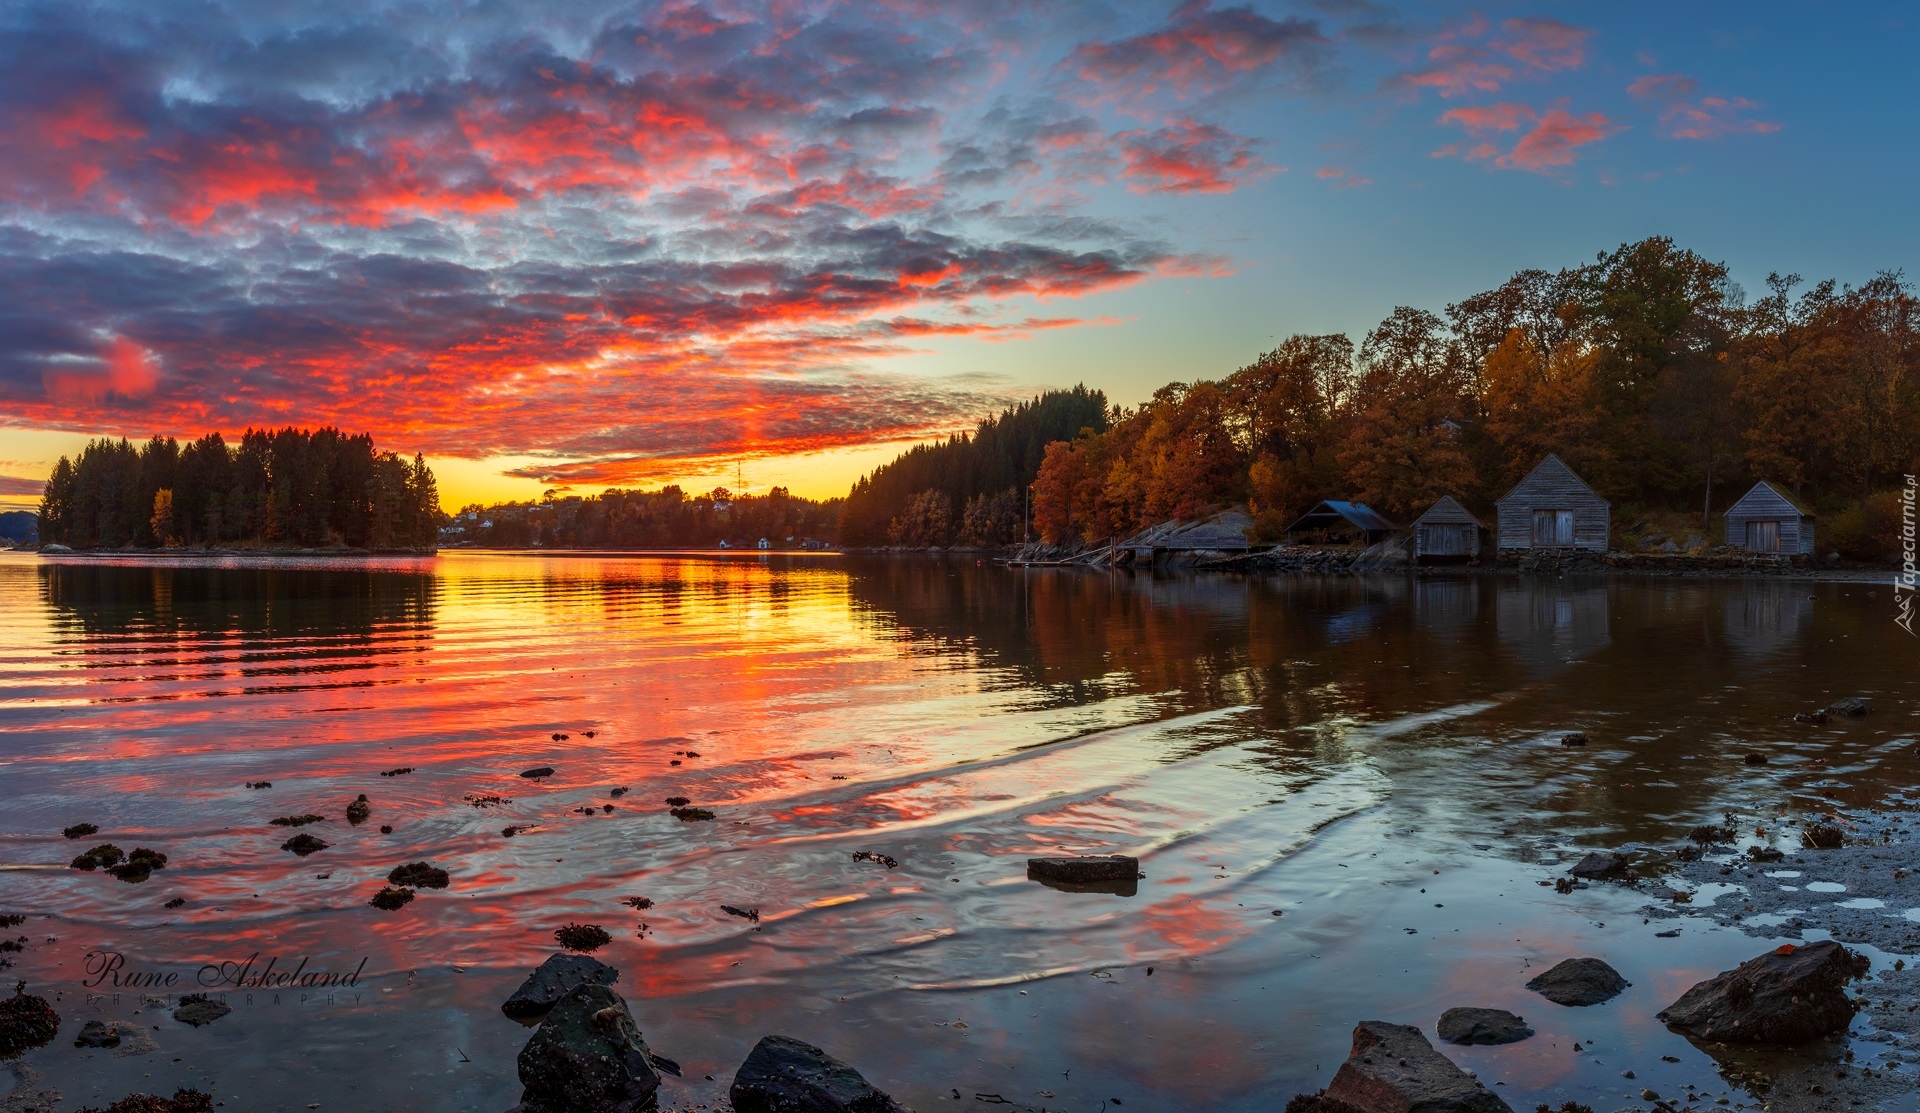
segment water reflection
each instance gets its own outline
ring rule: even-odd
[[[493,1110],[511,1105],[518,1030],[494,1009],[565,921],[602,923],[648,1039],[688,1065],[689,1100],[767,1030],[819,1036],[923,1108],[954,1087],[1091,1109],[1120,1091],[1145,1108],[1262,1109],[1323,1081],[1359,1015],[1426,1022],[1466,991],[1534,1017],[1513,973],[1581,946],[1643,963],[1636,986],[1732,965],[1748,941],[1689,936],[1659,954],[1616,934],[1639,921],[1600,891],[1564,899],[1533,884],[1563,847],[1667,842],[1727,806],[1770,816],[1804,807],[1833,775],[1861,802],[1899,786],[1881,753],[1904,729],[1903,637],[1862,589],[1832,585],[1453,577],[1275,578],[1005,570],[967,560],[448,555],[437,561],[219,568],[0,559],[0,623],[16,635],[0,653],[0,907],[56,917],[18,962],[23,977],[57,982],[103,945],[176,966],[274,952],[375,970],[368,998],[327,1014],[246,1013],[246,1023],[169,1036],[182,1068],[334,1070],[326,1090],[289,1083],[284,1108],[355,1095],[374,1107]],[[1030,854],[1140,854],[1147,873],[1131,894],[1056,891],[1024,879]],[[165,849],[171,864],[137,887],[57,867],[73,855],[59,828],[83,819],[117,842]],[[1621,1070],[1510,1054],[1478,1064],[1530,1094],[1594,1097]],[[425,859],[450,870],[455,884],[390,915],[366,907],[393,865]],[[1586,1030],[1542,1035],[1649,1046],[1668,1037],[1624,1004]],[[1881,701],[1875,717],[1812,729],[1790,714],[1857,692]],[[297,860],[268,818],[320,813],[328,850]],[[358,1075],[368,1047],[390,1045],[403,1083]],[[660,802],[686,796],[717,818],[683,823]],[[337,817],[362,792],[375,816],[357,827]],[[1738,761],[1754,745],[1783,755],[1764,769]],[[1553,741],[1568,728],[1595,738],[1583,751]],[[724,914],[721,904],[758,909],[757,924]]]

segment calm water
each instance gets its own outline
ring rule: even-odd
[[[11,976],[61,1000],[62,1038],[26,1059],[73,1104],[194,1084],[246,1109],[504,1110],[518,1099],[513,1057],[528,1033],[496,1008],[569,921],[604,925],[625,993],[652,1047],[686,1068],[661,1091],[667,1108],[718,1097],[755,1039],[779,1031],[819,1043],[919,1110],[988,1108],[977,1094],[1041,1107],[1266,1110],[1328,1079],[1360,1018],[1431,1025],[1452,1004],[1512,1007],[1541,1033],[1509,1048],[1447,1049],[1519,1108],[1570,1097],[1617,1106],[1625,1087],[1694,1081],[1730,1095],[1704,1056],[1651,1017],[1690,983],[1764,949],[1759,941],[1690,920],[1677,940],[1635,913],[1649,895],[1604,886],[1562,897],[1540,884],[1586,847],[1680,843],[1687,828],[1738,808],[1747,827],[1842,804],[1870,806],[1911,785],[1916,643],[1893,624],[1890,589],[1863,584],[1475,579],[1282,580],[1003,570],[968,561],[458,554],[431,560],[228,566],[0,559],[0,911],[30,915]],[[353,991],[227,993],[236,1014],[200,1030],[175,1023],[134,991],[87,988],[87,953],[106,950],[140,970],[180,972],[249,956],[366,973]],[[1023,878],[1029,854],[1138,853],[1147,875],[1135,896],[1060,893]],[[1606,957],[1636,984],[1609,1006],[1563,1010],[1521,988],[1543,966],[1582,952]],[[172,864],[141,885],[63,868],[78,850],[105,840],[165,850]],[[366,905],[393,865],[424,859],[449,869],[454,883],[390,914]],[[84,1019],[135,1016],[159,1044],[151,1055],[78,1051],[70,1037]],[[1844,693],[1873,696],[1874,716],[1817,728],[1789,719]],[[329,849],[296,859],[270,818],[306,812]],[[668,815],[664,797],[686,796],[717,818],[685,823]],[[361,792],[373,817],[353,827],[342,811]],[[69,843],[59,829],[85,820],[100,836]],[[898,858],[897,870],[851,858],[862,849]],[[1556,744],[1572,728],[1594,738],[1583,751]],[[757,926],[720,906],[758,909]]]

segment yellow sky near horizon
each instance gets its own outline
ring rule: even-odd
[[[794,495],[818,500],[844,496],[857,479],[890,460],[915,442],[899,441],[781,457],[745,460],[710,469],[694,470],[637,486],[653,490],[676,482],[690,493],[709,491],[716,486],[757,494],[782,485]],[[0,511],[38,509],[39,492],[4,482],[9,479],[44,482],[61,456],[75,457],[96,434],[0,427]],[[427,461],[435,474],[444,510],[452,513],[469,504],[538,499],[549,486],[530,479],[507,475],[507,471],[535,462],[532,457],[498,457],[481,460],[428,456]],[[570,493],[596,494],[605,488],[598,486],[571,487]]]

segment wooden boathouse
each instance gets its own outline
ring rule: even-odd
[[[1550,454],[1497,503],[1497,545],[1500,550],[1576,549],[1604,552],[1608,548],[1611,504],[1580,479],[1557,455]]]

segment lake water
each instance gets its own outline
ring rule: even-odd
[[[1752,1104],[1652,1015],[1695,981],[1766,949],[1764,942],[1694,920],[1642,920],[1659,884],[1558,893],[1544,885],[1587,848],[1682,844],[1688,829],[1737,809],[1745,835],[1835,805],[1876,806],[1911,790],[1916,644],[1894,625],[1891,588],[1860,583],[1486,578],[1271,579],[1004,569],[961,559],[446,554],[434,559],[259,564],[0,558],[0,912],[28,915],[9,977],[59,1001],[61,1037],[24,1060],[75,1105],[193,1084],[240,1109],[505,1110],[519,1098],[513,1058],[529,1033],[497,1008],[569,921],[605,926],[609,961],[651,1047],[686,1069],[662,1088],[664,1108],[704,1108],[762,1034],[788,1033],[821,1045],[919,1111],[995,1107],[1268,1110],[1330,1078],[1361,1018],[1431,1026],[1453,1004],[1512,1008],[1540,1033],[1507,1048],[1443,1048],[1519,1108],[1573,1098],[1608,1108],[1689,1082]],[[202,1029],[177,1024],[136,990],[87,985],[90,952],[120,953],[126,971],[175,972],[180,993],[204,965],[247,960],[364,973],[349,991],[225,990],[235,1013]],[[1060,892],[1024,878],[1031,854],[1137,853],[1145,874],[1135,895]],[[1522,988],[1534,972],[1580,953],[1606,957],[1635,985],[1604,1007],[1562,1009]],[[100,841],[164,850],[171,862],[140,885],[66,868],[69,857]],[[367,905],[393,866],[422,859],[448,869],[453,883],[391,913]],[[147,1054],[75,1050],[70,1037],[89,1017],[157,1025]],[[1875,699],[1869,718],[1800,726],[1790,716],[1854,693]],[[303,813],[329,848],[296,858],[271,818]],[[712,810],[710,822],[674,819],[668,796]],[[344,806],[364,792],[372,817],[351,826]],[[60,829],[83,821],[100,834],[69,842]]]

